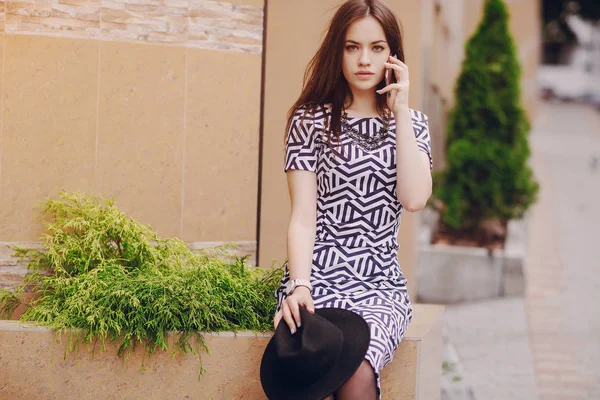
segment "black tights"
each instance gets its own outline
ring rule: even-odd
[[[364,360],[358,369],[351,378],[332,395],[323,400],[366,400],[370,399],[375,400],[377,399],[377,389],[375,375],[372,367],[368,361]]]

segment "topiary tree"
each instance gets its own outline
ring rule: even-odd
[[[466,45],[466,56],[455,88],[456,104],[450,115],[446,141],[447,170],[435,175],[434,198],[441,201],[441,220],[443,227],[451,233],[466,233],[480,238],[486,236],[484,227],[488,221],[505,222],[509,219],[522,217],[524,213],[536,200],[538,186],[527,163],[530,153],[527,136],[529,127],[520,99],[520,69],[514,44],[508,29],[508,14],[503,0],[486,0],[484,16],[476,32]]]

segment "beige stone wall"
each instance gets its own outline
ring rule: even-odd
[[[39,202],[63,189],[115,197],[118,206],[141,222],[152,225],[163,236],[177,236],[191,242],[212,241],[255,241],[263,15],[262,2],[254,0],[227,2],[172,0],[159,1],[37,0],[0,2],[0,21],[6,21],[0,34],[0,218],[0,242],[36,241],[43,230],[36,207]]]
[[[263,3],[256,0],[225,2],[202,0],[150,0],[146,1],[116,0],[34,0],[15,1],[11,0],[6,2],[6,32],[11,33],[95,39],[114,41],[132,41],[154,43],[164,43],[209,49],[217,49],[261,53],[262,49]]]
[[[5,14],[5,3],[4,1],[0,1],[0,32],[4,32]]]
[[[434,161],[434,169],[439,170],[444,168],[445,162],[444,139],[447,121],[447,114],[454,100],[453,94],[455,81],[459,73],[464,52],[463,15],[464,0],[436,0],[431,10],[431,22],[429,26],[429,35],[431,39],[429,58],[431,66],[424,85],[425,109],[430,118],[430,129],[432,136],[432,153]]]

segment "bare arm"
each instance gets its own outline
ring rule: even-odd
[[[410,110],[408,106],[410,84],[408,66],[396,56],[390,55],[386,64],[386,87],[376,91],[381,95],[386,94],[388,106],[393,112],[396,122],[396,141],[397,183],[396,192],[398,200],[406,210],[413,212],[423,209],[432,192],[432,183],[430,161],[429,156],[418,148]],[[394,84],[391,79],[391,74],[387,71],[392,71],[396,79]]]
[[[402,108],[400,111],[395,113],[396,125],[397,185],[397,195],[399,201],[405,209],[411,212],[415,212],[424,208],[432,192],[432,179],[430,169],[430,163],[428,155],[422,151],[418,149],[414,132],[413,127],[412,119],[408,108]]]
[[[288,267],[290,279],[301,279],[310,280],[312,264],[312,259],[316,230],[316,209],[317,189],[316,176],[314,172],[299,170],[289,170],[287,174],[288,186],[291,203],[291,215],[288,227],[287,240]],[[280,311],[274,316],[274,326],[277,327],[282,317],[289,327],[292,334],[301,326],[299,307],[304,306],[312,313],[314,313],[314,304],[309,289],[303,286],[299,286],[283,302]]]
[[[315,173],[307,171],[291,170],[287,172],[288,187],[291,203],[291,215],[288,227],[287,238],[288,266],[291,279],[310,279],[314,243],[316,231],[316,210],[317,188],[316,177]]]

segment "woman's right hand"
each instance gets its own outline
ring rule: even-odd
[[[292,334],[294,334],[301,325],[299,307],[304,306],[310,313],[314,314],[315,310],[313,300],[309,289],[304,286],[297,286],[292,293],[287,298],[283,300],[280,311],[275,314],[274,321],[275,330],[282,318],[289,327]]]

